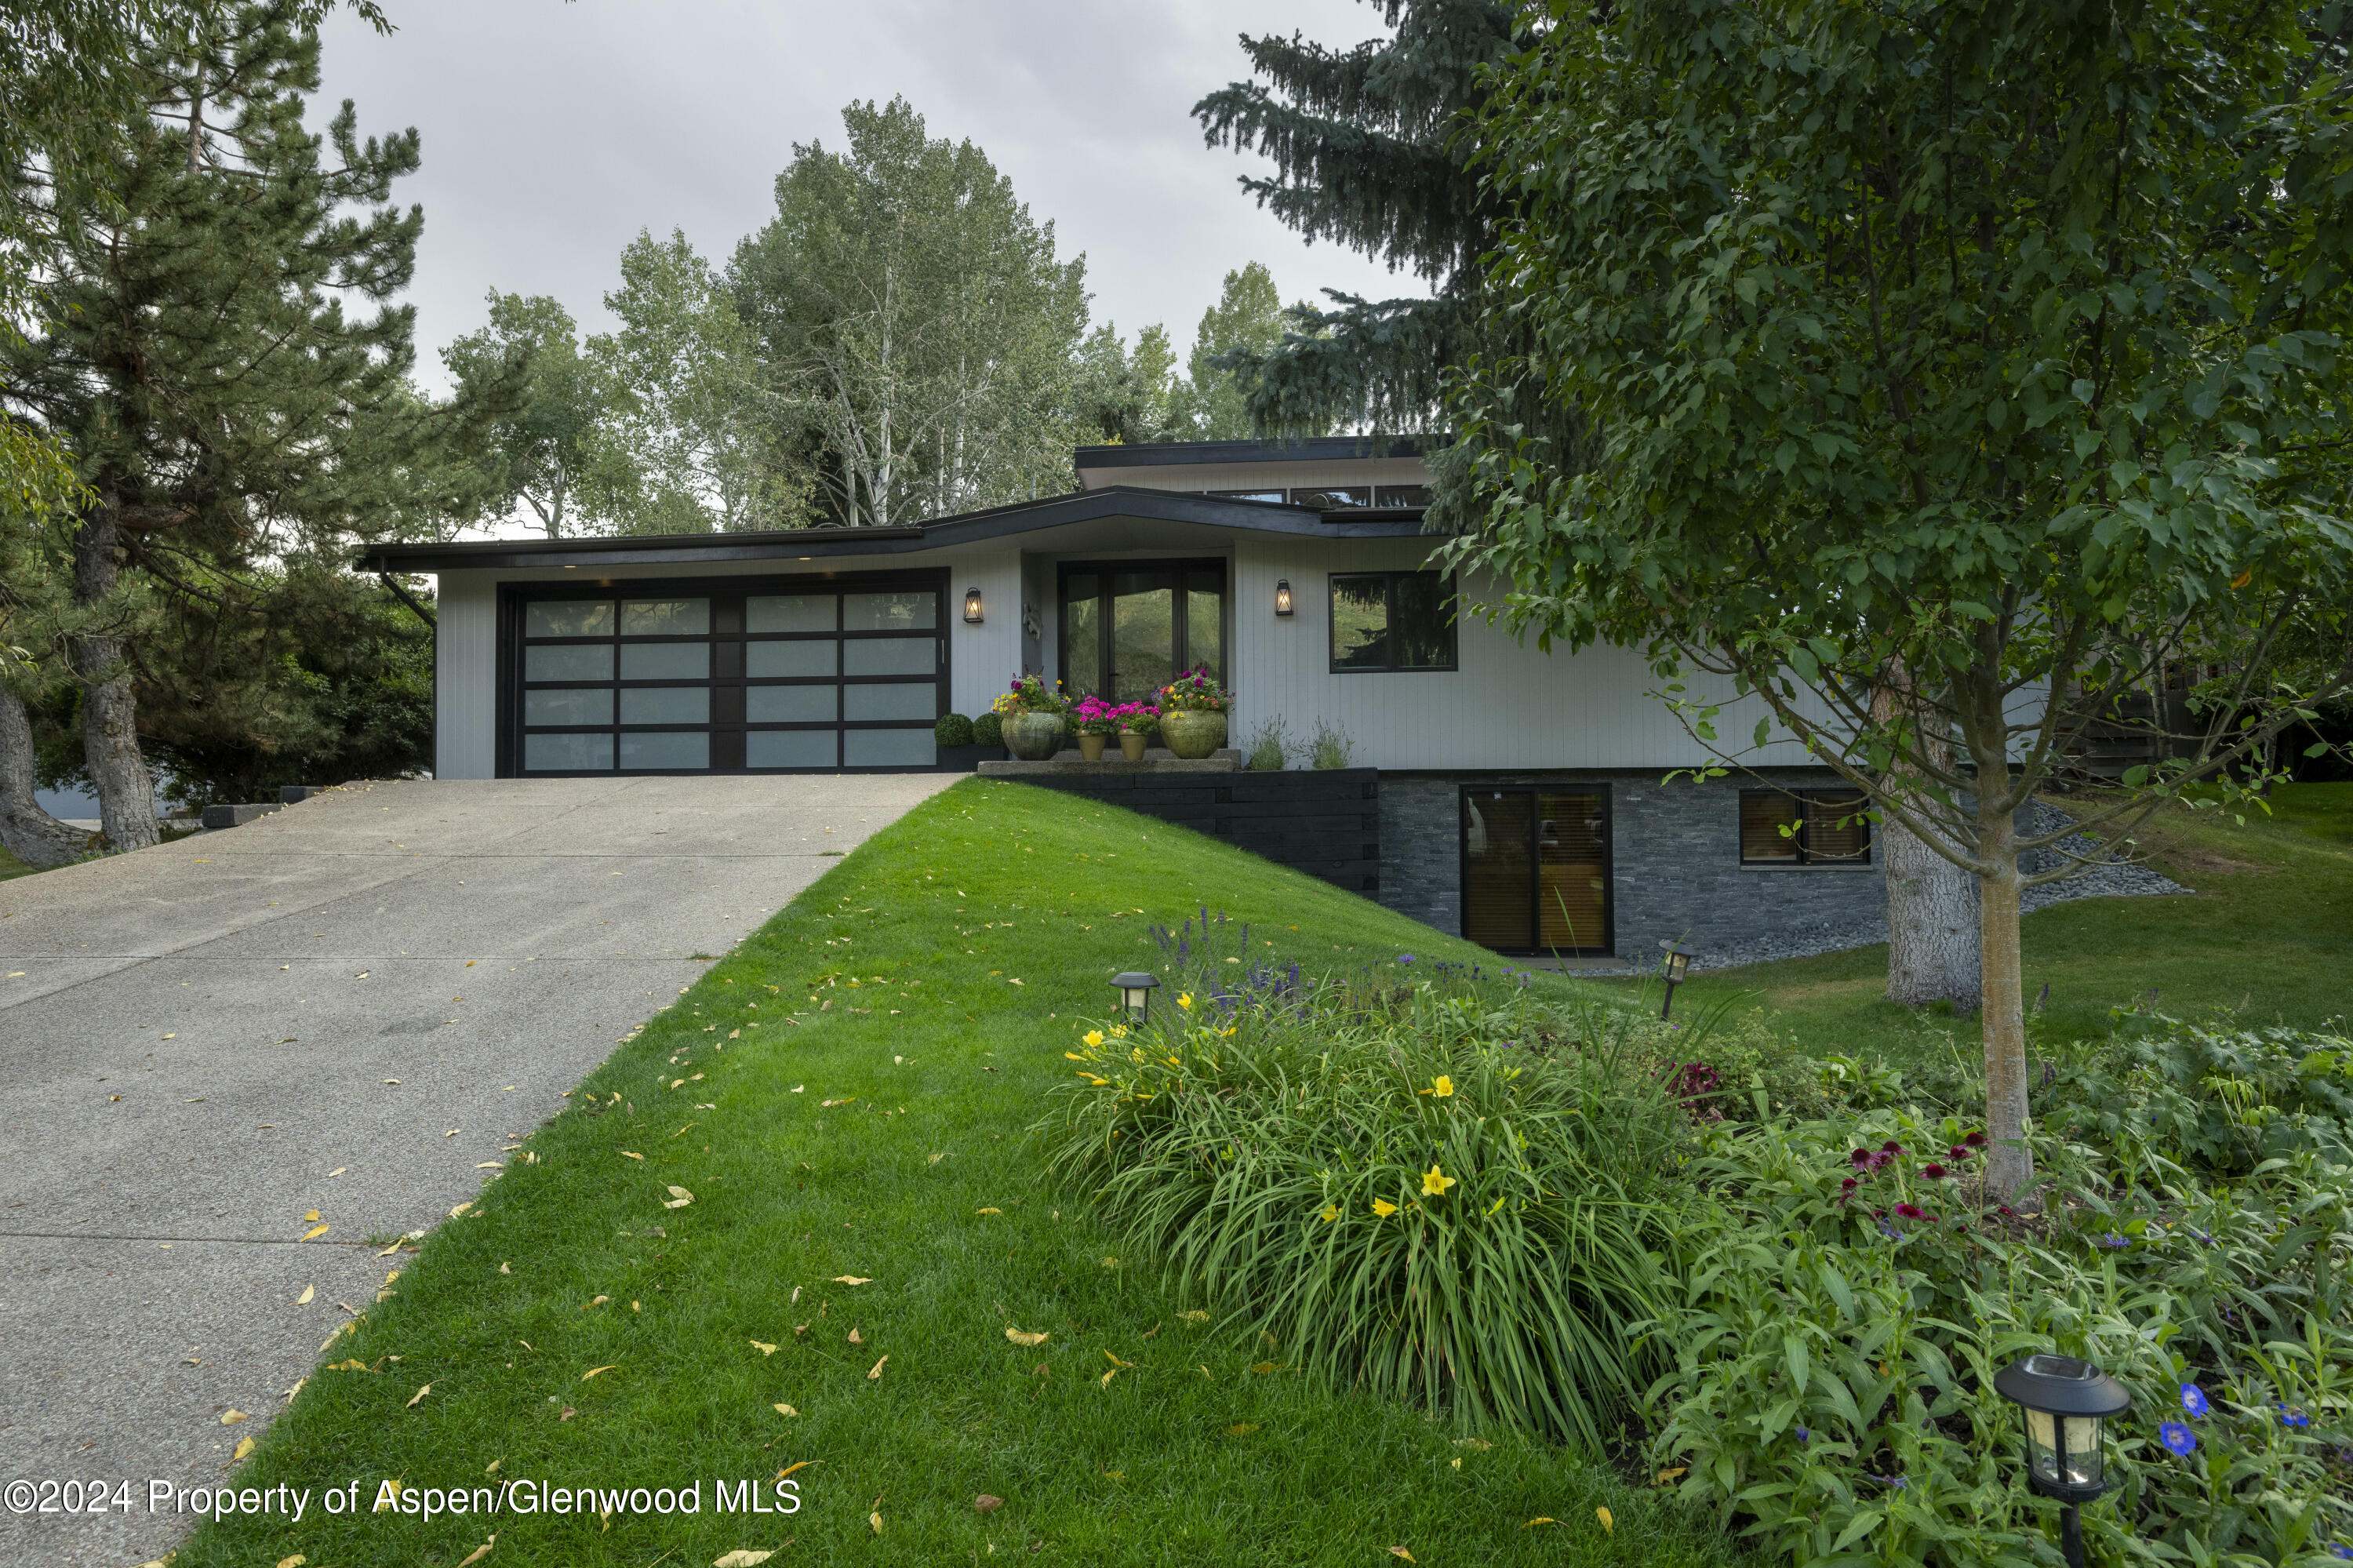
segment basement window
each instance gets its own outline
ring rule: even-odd
[[[1801,790],[1755,789],[1740,791],[1740,863],[1745,867],[1827,866],[1864,867],[1871,864],[1872,832],[1864,797],[1853,790]]]

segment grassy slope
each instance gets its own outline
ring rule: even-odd
[[[2100,1037],[2111,1028],[2110,1008],[2158,994],[2154,1008],[2178,1017],[2200,1017],[2216,1008],[2240,1009],[2246,1021],[2313,1026],[2349,1010],[2345,976],[2353,959],[2353,784],[2285,786],[2274,798],[2273,816],[2249,815],[2243,826],[2213,812],[2172,811],[2140,835],[2160,871],[2196,892],[2193,897],[2083,899],[2031,914],[2023,921],[2024,984],[2030,1001],[2046,982],[2051,994],[2037,1037],[2062,1040]],[[1975,1019],[1918,1016],[1884,1001],[1886,950],[1884,946],[1704,974],[1685,986],[1678,1008],[1742,991],[1766,1005],[1813,1051],[1835,1050],[1902,1060],[1954,1051],[1973,1058],[1978,1048]]]
[[[786,1561],[968,1562],[1007,1552],[1092,1563],[1373,1563],[1403,1544],[1423,1563],[1723,1563],[1725,1544],[1610,1477],[1506,1436],[1482,1451],[1397,1405],[1324,1392],[1280,1370],[1282,1348],[1227,1341],[1177,1319],[1152,1273],[1043,1186],[1022,1135],[1116,969],[1156,958],[1141,927],[1207,905],[1251,922],[1260,953],[1328,966],[1419,954],[1485,957],[1361,900],[1162,823],[1019,786],[970,781],[939,797],[864,846],[732,954],[587,1081],[605,1109],[565,1113],[530,1139],[543,1163],[510,1167],[473,1217],[442,1225],[402,1272],[397,1295],[332,1350],[380,1370],[318,1372],[236,1478],[251,1487],[401,1477],[410,1487],[472,1485],[496,1459],[501,1476],[610,1486],[705,1482],[700,1520],[505,1519],[236,1520],[204,1530],[177,1566],[272,1562],[299,1550],[314,1564],[455,1563],[497,1530],[492,1568],[521,1563],[707,1564],[726,1550],[795,1545]],[[807,1506],[787,1520],[711,1516],[711,1478],[766,1478],[800,1460]],[[1038,1350],[1008,1343],[1008,1326],[1052,1334]],[[692,1191],[690,1207],[663,1209],[667,1183]],[[1007,1500],[987,1517],[972,1506],[984,1491]]]
[[[14,877],[33,874],[34,868],[16,857],[4,847],[0,847],[0,880],[6,880]]]

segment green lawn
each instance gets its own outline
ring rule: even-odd
[[[2033,1026],[2037,1041],[2053,1043],[2105,1036],[2113,1026],[2111,1008],[2136,1006],[2190,1019],[2228,1008],[2248,1022],[2316,1026],[2353,1006],[2346,978],[2353,964],[2353,783],[2284,786],[2274,798],[2272,815],[2250,814],[2242,825],[2215,811],[2171,810],[2141,833],[2158,870],[2194,891],[2194,897],[2083,899],[2031,914],[2022,922],[2024,983],[2030,1004],[2046,983],[2050,998]],[[1974,1059],[1979,1049],[1975,1018],[1915,1014],[1884,1000],[1886,948],[1878,948],[1704,973],[1683,987],[1677,1008],[1736,995],[1771,1009],[1776,1024],[1795,1033],[1810,1053],[1836,1051],[1903,1061],[1953,1055]]]
[[[360,1515],[232,1520],[203,1529],[176,1565],[457,1563],[497,1531],[485,1568],[519,1563],[708,1564],[732,1550],[793,1547],[776,1561],[939,1563],[1005,1556],[1091,1563],[1375,1564],[1401,1546],[1423,1564],[1722,1563],[1735,1554],[1650,1491],[1502,1433],[1480,1447],[1396,1404],[1317,1387],[1286,1370],[1285,1346],[1233,1340],[1179,1319],[1147,1258],[1129,1256],[1041,1180],[1025,1133],[1119,969],[1157,959],[1143,927],[1208,906],[1251,923],[1254,952],[1329,969],[1417,954],[1493,963],[1492,958],[1341,892],[1178,829],[1066,796],[975,779],[946,791],[855,852],[610,1058],[464,1217],[443,1224],[403,1266],[394,1295],[322,1358],[365,1370],[317,1371],[235,1478],[241,1487],[362,1485]],[[702,1487],[700,1516],[406,1517],[364,1511],[389,1478],[418,1489],[539,1480],[558,1488]],[[712,1515],[713,1480],[766,1482],[791,1466],[806,1503],[793,1517]],[[1008,1342],[1008,1329],[1050,1336],[1035,1348]]]
[[[0,881],[34,873],[35,869],[16,857],[4,847],[0,847]]]

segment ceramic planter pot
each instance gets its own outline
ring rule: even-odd
[[[1176,758],[1203,759],[1226,744],[1228,734],[1228,717],[1223,712],[1183,709],[1162,713],[1159,728],[1164,743]]]
[[[1005,744],[1016,758],[1034,761],[1050,759],[1060,748],[1065,723],[1061,715],[1043,713],[1019,712],[1004,715],[1002,734]]]
[[[1079,737],[1079,747],[1082,760],[1092,763],[1102,761],[1108,737],[1098,734],[1082,734]]]
[[[1144,759],[1149,738],[1145,734],[1124,731],[1119,736],[1120,748],[1124,759],[1131,762],[1139,762]]]

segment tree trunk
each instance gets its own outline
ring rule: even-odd
[[[34,741],[25,705],[15,693],[0,686],[0,844],[24,863],[42,870],[72,861],[93,848],[93,836],[60,821],[38,806],[35,795]]]
[[[2015,828],[2009,811],[1990,812],[1979,806],[1978,853],[2000,868],[1998,874],[1979,878],[1981,965],[1980,1009],[1986,1074],[1987,1120],[1986,1187],[1989,1198],[2015,1202],[2033,1178],[2033,1163],[2024,1141],[2029,1110],[2029,1086],[2024,1033],[2020,931],[2021,886]]]
[[[72,639],[73,662],[84,692],[83,729],[87,767],[100,800],[103,838],[108,847],[120,851],[146,847],[160,842],[153,805],[153,783],[143,761],[137,733],[135,703],[121,637],[91,631]],[[76,538],[74,577],[76,599],[84,608],[98,605],[112,593],[118,577],[116,501],[109,494],[87,511]]]
[[[1910,1008],[1945,1000],[1966,1011],[1978,1005],[1982,983],[1978,878],[1954,865],[1892,817],[1881,830],[1890,938],[1886,997]]]

